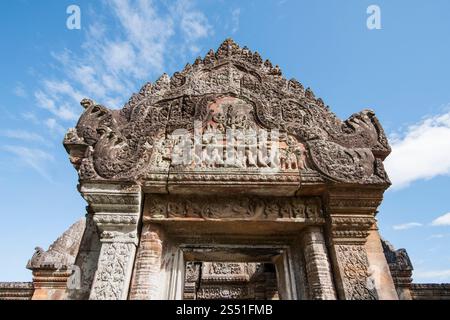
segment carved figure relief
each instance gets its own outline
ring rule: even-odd
[[[165,74],[153,84],[148,83],[120,110],[112,110],[86,99],[81,102],[85,110],[75,129],[70,129],[65,138],[65,145],[81,179],[100,180],[104,179],[125,180],[165,179],[164,175],[152,177],[152,172],[167,172],[171,166],[203,171],[209,168],[220,168],[228,170],[258,170],[277,167],[282,171],[294,171],[314,170],[326,180],[338,182],[381,184],[390,183],[381,163],[390,151],[385,134],[373,112],[368,110],[355,114],[345,121],[339,120],[309,88],[305,89],[298,81],[284,79],[278,66],[274,66],[246,48],[241,48],[231,40],[226,40],[216,52],[211,51],[203,58],[170,77]],[[233,137],[237,140],[243,138],[245,147],[226,147],[225,143],[232,146],[237,141],[228,141],[225,129],[256,131],[255,137]],[[196,120],[200,122],[201,139],[185,138],[172,134],[179,129],[183,129],[194,137]],[[270,130],[279,130],[279,148],[275,148],[274,144],[264,142],[265,137],[271,141]],[[188,159],[174,164],[185,148],[192,151]],[[213,130],[226,136],[219,138],[211,136]]]
[[[313,222],[320,222],[323,216],[322,212],[320,199],[315,197],[302,198],[290,197],[248,197],[244,196],[236,197],[228,197],[212,196],[204,197],[157,195],[152,195],[146,202],[144,210],[144,216],[151,218],[176,218],[193,217],[202,218],[207,220],[220,219],[269,220],[283,218],[302,219]]]

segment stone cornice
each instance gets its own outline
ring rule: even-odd
[[[0,300],[30,300],[33,294],[34,290],[33,283],[29,282],[0,282]]]
[[[93,220],[99,230],[102,242],[121,242],[138,244],[137,226],[140,218],[141,202],[142,196],[140,186],[131,184],[122,184],[116,183],[112,184],[98,183],[81,183],[79,189],[85,199],[88,203],[93,216]]]
[[[337,214],[354,214],[375,216],[378,208],[382,201],[385,188],[381,187],[373,188],[375,187],[359,185],[360,186],[332,186],[326,191],[325,198],[326,210],[330,215]]]

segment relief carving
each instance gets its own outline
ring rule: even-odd
[[[246,299],[250,298],[253,294],[249,289],[248,287],[236,286],[225,286],[227,287],[221,286],[203,286],[198,290],[197,294],[197,298],[200,299]]]
[[[251,197],[243,196],[233,197],[207,196],[209,197],[195,196],[183,196],[153,195],[146,200],[146,204],[144,210],[144,217],[149,218],[182,218],[191,217],[202,218],[206,220],[223,219],[258,220],[275,220],[280,218],[289,219],[302,219],[308,222],[315,223],[319,223],[323,222],[323,217],[320,199],[315,197],[302,198],[292,197]]]
[[[276,282],[276,272],[274,266],[269,263],[248,263],[226,262],[187,262],[184,292],[184,299],[250,299],[254,300],[265,299],[278,299],[278,292]]]
[[[174,74],[171,78],[165,74],[153,84],[147,82],[138,93],[133,95],[122,110],[111,110],[88,99],[83,100],[81,104],[85,109],[75,129],[69,129],[64,142],[71,159],[82,180],[165,180],[170,166],[187,168],[193,166],[194,171],[204,168],[223,168],[227,170],[246,170],[278,167],[282,171],[317,171],[324,179],[336,182],[379,184],[390,184],[381,162],[391,151],[382,128],[372,110],[366,110],[353,115],[346,121],[339,120],[309,88],[305,89],[298,81],[284,79],[278,66],[274,66],[268,61],[263,62],[258,53],[240,47],[228,38],[216,52],[211,51],[202,59],[197,59],[193,65],[188,64],[183,70]],[[194,135],[196,121],[200,121],[202,134],[213,129],[222,132],[227,128],[234,130],[241,129],[267,132],[274,129],[280,131],[280,149],[276,153],[269,143],[264,146],[269,152],[265,158],[260,154],[263,144],[259,143],[259,135],[244,148],[219,149],[224,140],[212,138],[200,141],[201,148],[192,153],[194,160],[173,165],[173,159],[180,146],[166,138],[178,129],[184,129]],[[194,144],[199,141],[191,141],[182,141],[182,144]]]
[[[368,271],[369,264],[364,246],[360,245],[337,245],[336,247],[338,260],[342,270],[343,284],[346,300],[377,300],[377,294],[372,280]]]
[[[131,260],[131,255],[134,254],[135,245],[131,243],[123,243],[113,242],[111,243],[104,243],[102,247],[97,271],[95,276],[94,283],[91,293],[90,299],[99,300],[117,300],[124,299],[124,286],[129,271]]]

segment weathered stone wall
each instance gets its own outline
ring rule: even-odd
[[[450,300],[450,284],[414,284],[414,282],[411,286],[411,294],[413,300]]]
[[[31,300],[34,290],[32,282],[0,282],[0,300]]]
[[[379,288],[378,295],[380,300],[398,300],[398,296],[390,271],[389,267],[384,254],[380,237],[378,230],[374,223],[369,233],[365,247],[367,252],[369,265],[369,272],[370,272],[374,287]]]
[[[33,257],[27,262],[27,268],[33,271],[33,284],[34,290],[32,300],[60,300],[67,299],[69,286],[68,281],[72,275],[76,276],[80,274],[74,267],[74,263],[79,251],[80,242],[85,228],[85,220],[82,219],[75,223],[67,230],[45,251],[41,248],[37,247]]]

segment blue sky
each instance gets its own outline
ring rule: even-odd
[[[0,2],[1,60],[0,87],[0,192],[1,202],[0,281],[29,281],[32,275],[24,267],[37,245],[45,248],[75,221],[84,215],[85,203],[76,190],[77,176],[62,145],[62,139],[67,128],[74,126],[82,110],[78,103],[83,96],[117,109],[147,81],[154,81],[164,72],[171,74],[230,37],[279,65],[287,78],[295,78],[312,89],[342,119],[366,108],[374,109],[389,136],[393,151],[385,163],[394,186],[386,192],[378,217],[381,233],[397,248],[407,248],[415,268],[413,277],[416,282],[450,282],[450,79],[450,4],[449,0],[417,1],[346,0],[314,1],[279,0],[275,1],[141,1],[125,0],[103,1],[54,1],[11,0]],[[377,4],[381,10],[381,30],[369,30],[366,25],[367,6]],[[81,30],[68,30],[66,8],[73,3],[81,8]]]

